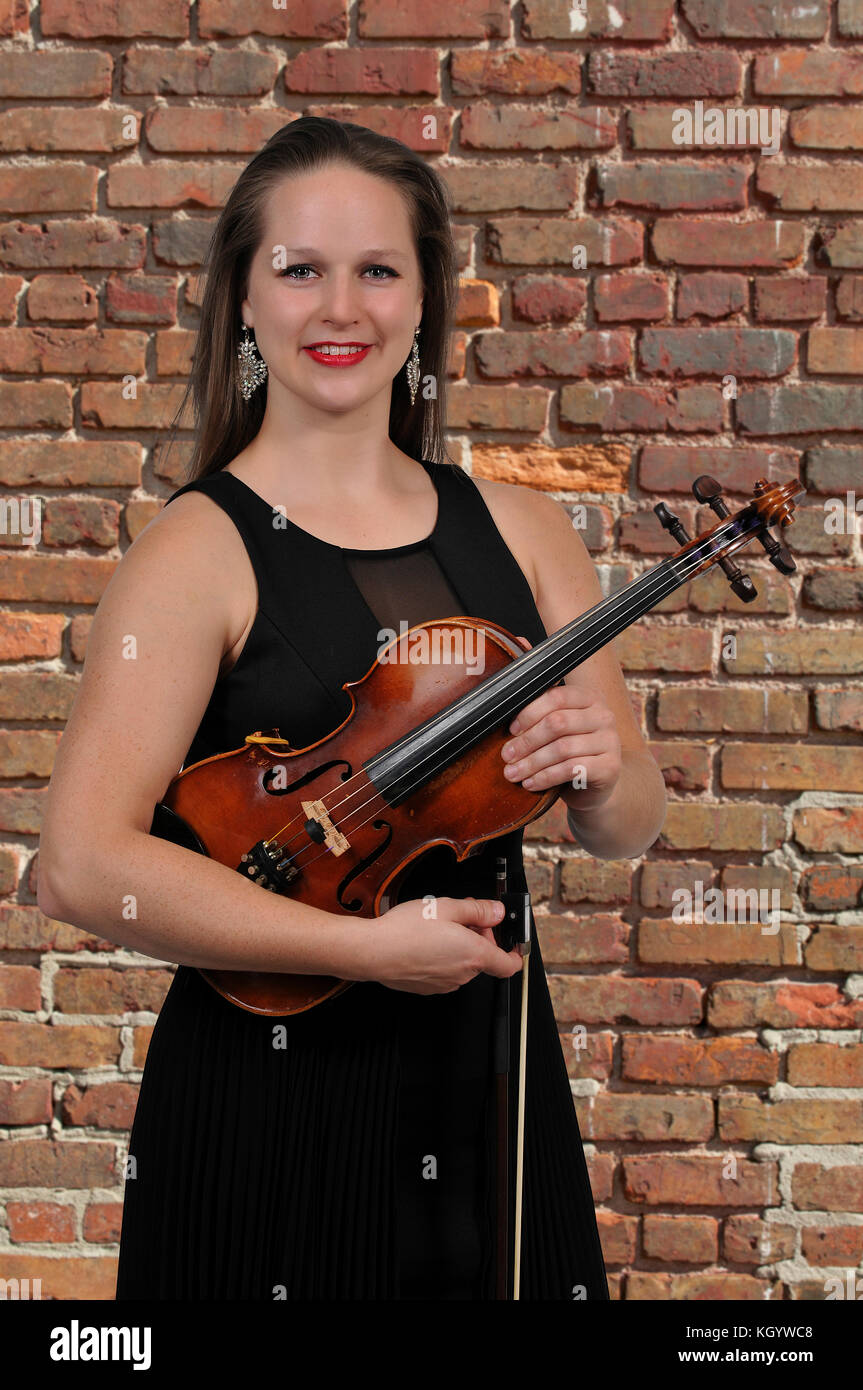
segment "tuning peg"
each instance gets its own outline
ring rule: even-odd
[[[692,483],[692,491],[698,503],[709,505],[722,520],[731,514],[721,495],[721,486],[716,479],[708,475],[701,475]]]
[[[730,516],[730,510],[721,496],[721,486],[716,479],[708,475],[700,475],[692,484],[693,494],[699,503],[708,505],[721,520]],[[757,598],[757,591],[750,577],[743,572],[727,555],[719,560],[720,566],[730,582],[731,589],[742,602],[748,603]]]
[[[672,513],[665,503],[661,502],[655,505],[653,509],[662,527],[671,534],[674,539],[682,546],[688,544],[691,539],[679,517]]]
[[[783,574],[788,575],[795,573],[797,566],[788,548],[772,534],[766,525],[758,534],[758,538],[767,553],[771,563]],[[789,525],[792,519],[792,507],[787,504],[782,507],[778,523],[783,526]],[[771,488],[767,479],[758,479],[754,489],[756,497],[761,497]]]

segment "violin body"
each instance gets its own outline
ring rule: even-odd
[[[791,524],[795,502],[806,492],[796,479],[779,486],[759,478],[751,501],[732,516],[714,478],[702,474],[692,485],[696,500],[713,508],[720,522],[693,540],[663,502],[653,509],[681,549],[525,652],[510,632],[495,624],[468,617],[452,617],[413,626],[386,646],[361,680],[345,684],[352,710],[332,734],[298,751],[274,730],[247,736],[243,747],[202,760],[177,774],[155,811],[150,831],[235,868],[258,885],[329,912],[368,918],[379,916],[397,903],[399,882],[410,864],[433,846],[447,845],[461,861],[483,843],[527,824],[554,804],[559,790],[531,791],[505,778],[502,751],[513,715],[695,576],[718,564],[743,603],[758,597],[755,585],[729,558],[755,539],[763,546],[775,568],[790,575],[796,566],[786,546],[769,529]],[[208,982],[232,1003],[258,1014],[281,1016],[301,1012],[344,991],[350,982],[323,976],[201,970]]]
[[[443,843],[462,861],[486,841],[520,827],[543,813],[557,798],[557,790],[531,791],[504,778],[501,750],[509,738],[509,716],[393,810],[362,768],[381,748],[407,734],[524,653],[512,635],[498,626],[459,616],[417,625],[386,646],[362,679],[344,685],[352,700],[352,711],[330,735],[306,748],[294,751],[255,734],[243,747],[202,760],[177,774],[157,809],[151,833],[182,843],[243,872],[243,857],[253,844],[277,837],[287,843],[299,871],[286,890],[292,898],[326,911],[367,918],[381,915],[398,901],[398,879],[424,851]],[[204,977],[224,998],[254,1013],[281,1016],[301,1012],[344,991],[351,982],[324,976],[202,970]],[[306,831],[308,805],[325,800],[347,849],[337,842],[338,854]],[[482,677],[476,675],[475,662],[456,656],[471,651],[484,653]],[[435,661],[415,659],[426,652],[448,653],[452,659]]]

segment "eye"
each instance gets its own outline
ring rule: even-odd
[[[308,263],[299,263],[288,267],[280,273],[282,277],[294,279],[300,282],[305,281],[307,277],[295,275],[299,271],[314,270],[313,266]],[[376,280],[388,277],[397,277],[397,272],[387,265],[375,264],[366,267],[365,274],[372,270],[385,272],[383,277],[375,276],[372,278]]]

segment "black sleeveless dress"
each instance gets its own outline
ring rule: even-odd
[[[117,1281],[117,1299],[493,1299],[495,1295],[495,1108],[492,1041],[496,981],[484,974],[452,993],[422,996],[362,981],[323,1005],[282,1020],[251,1014],[223,1000],[192,967],[179,966],[152,1034],[131,1135]],[[291,523],[234,475],[223,471],[181,486],[169,501],[194,487],[227,511],[243,539],[256,575],[260,606],[238,661],[217,683],[183,766],[242,745],[246,733],[276,728],[298,749],[327,735],[349,712],[343,684],[364,675],[379,649],[381,629],[459,614],[486,618],[535,643],[546,635],[529,586],[472,480],[459,467],[424,463],[438,491],[438,515],[432,534],[416,544],[380,551],[347,550],[324,542]],[[584,1154],[533,922],[529,980],[521,1299],[609,1298]],[[434,849],[412,869],[398,895],[402,901],[427,894],[495,897],[494,858],[506,853],[512,887],[524,886],[520,830],[495,840],[460,865],[446,848]],[[511,994],[511,1162],[513,1176],[521,977],[516,976]],[[288,1026],[288,1047],[273,1047],[273,1024]]]

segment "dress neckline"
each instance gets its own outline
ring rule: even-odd
[[[405,554],[431,545],[438,533],[442,524],[442,495],[432,472],[433,465],[425,459],[417,460],[425,469],[435,488],[437,499],[437,511],[432,530],[423,538],[400,546],[371,549],[342,547],[313,534],[293,521],[283,513],[279,513],[286,526],[328,550],[352,557],[394,555]],[[237,475],[224,468],[219,471],[231,479],[255,499],[258,504],[265,509],[271,519],[278,509],[274,507]]]

